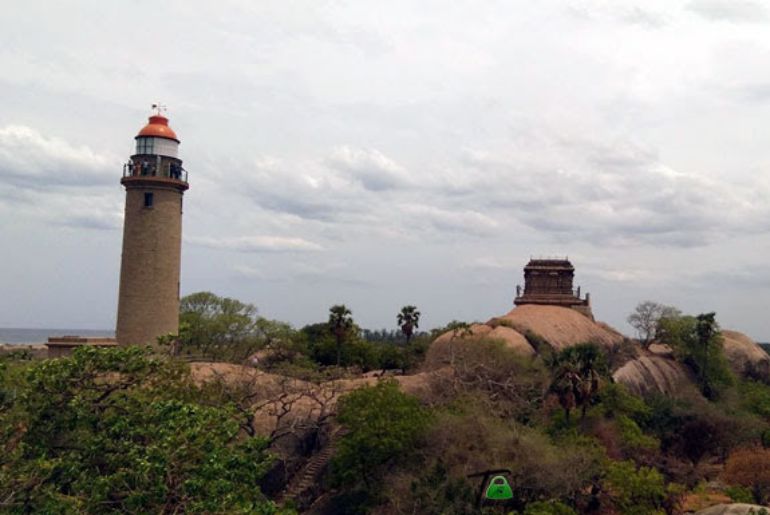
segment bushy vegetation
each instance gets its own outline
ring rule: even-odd
[[[523,356],[497,340],[463,339],[471,325],[455,321],[428,334],[417,331],[421,313],[413,305],[393,314],[393,330],[363,331],[346,305],[332,306],[326,319],[297,329],[258,316],[255,306],[203,292],[183,299],[182,331],[172,349],[187,360],[162,357],[147,349],[80,349],[72,358],[35,362],[18,356],[0,360],[0,504],[0,512],[87,513],[127,512],[274,513],[279,510],[259,489],[268,477],[301,477],[304,463],[324,444],[335,450],[327,468],[320,470],[317,486],[327,513],[572,515],[578,513],[677,514],[688,496],[717,484],[722,498],[763,503],[770,501],[770,386],[760,380],[734,377],[727,366],[715,315],[689,316],[659,304],[641,310],[647,342],[624,341],[621,360],[617,350],[588,341],[559,351],[531,330],[524,335],[537,346],[537,356]],[[667,343],[692,379],[672,393],[641,396],[613,381],[612,371],[638,353],[649,355],[652,341]],[[192,382],[187,361],[195,358],[244,364],[274,373],[270,387],[217,380],[203,385]],[[455,335],[446,367],[409,377],[418,370],[431,339],[449,330]],[[485,501],[483,478],[492,470],[503,471],[514,494],[508,501]],[[370,370],[391,370],[394,377],[346,381]],[[258,412],[273,417],[275,429],[266,431],[255,422]],[[304,402],[312,409],[292,421],[287,414]],[[299,434],[296,447],[278,445],[287,434]],[[277,500],[282,486],[266,490]]]
[[[754,503],[765,505],[770,501],[770,450],[758,448],[742,448],[731,453],[725,464],[724,478],[729,484],[743,487],[752,493]]]
[[[430,420],[429,412],[422,407],[417,399],[401,392],[396,381],[382,381],[375,386],[361,388],[344,397],[339,403],[337,419],[346,432],[340,440],[338,452],[333,462],[334,473],[341,484],[355,484],[362,482],[370,487],[374,478],[381,472],[381,468],[410,454],[423,436]]]
[[[571,409],[580,408],[582,418],[585,418],[586,412],[598,393],[603,381],[607,378],[609,372],[606,357],[598,346],[590,343],[586,343],[567,348],[552,357],[550,365],[553,371],[553,379],[550,386],[550,391],[555,394],[564,411],[565,419],[569,424]]]
[[[627,318],[627,322],[636,330],[639,337],[639,341],[642,346],[647,347],[655,340],[660,338],[661,334],[661,320],[674,319],[681,316],[681,311],[674,307],[665,305],[650,300],[641,302]]]
[[[611,462],[607,468],[605,483],[610,498],[620,513],[631,515],[642,515],[663,514],[664,501],[667,493],[664,479],[661,473],[653,468],[647,467],[637,467],[633,461]]]
[[[331,306],[327,321],[307,325],[297,330],[285,323],[258,316],[256,307],[234,299],[221,297],[209,292],[200,292],[183,297],[180,308],[180,334],[176,340],[171,338],[174,353],[184,357],[213,361],[223,361],[241,364],[255,364],[266,370],[304,377],[325,377],[319,371],[325,367],[353,368],[357,371],[384,370],[407,370],[415,368],[421,362],[430,340],[428,334],[416,332],[420,314],[414,306],[405,306],[397,315],[398,331],[363,331],[354,321],[352,312],[344,305]]]
[[[0,423],[4,451],[0,457],[0,511],[11,513],[168,513],[189,512],[273,513],[277,511],[256,486],[271,462],[264,438],[243,436],[228,406],[215,407],[198,404],[186,366],[153,356],[149,350],[135,347],[108,349],[78,348],[72,357],[24,365],[12,378],[5,366],[1,386],[17,391],[13,404],[3,404]]]
[[[671,316],[660,320],[658,332],[661,341],[671,346],[679,359],[692,369],[697,382],[704,396],[710,399],[718,397],[723,390],[733,384],[733,377],[726,360],[722,346],[722,338],[713,312],[696,316]]]

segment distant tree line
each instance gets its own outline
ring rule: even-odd
[[[169,336],[163,340],[172,345],[174,354],[191,358],[240,363],[252,362],[262,367],[282,370],[286,373],[307,373],[325,367],[354,367],[362,371],[377,370],[409,370],[419,365],[430,341],[428,333],[418,331],[421,314],[414,305],[404,306],[395,316],[398,329],[365,330],[356,325],[351,309],[342,304],[331,306],[327,321],[310,324],[294,330],[289,324],[260,317],[255,306],[208,292],[199,292],[184,297],[180,304],[180,331],[178,337]]]

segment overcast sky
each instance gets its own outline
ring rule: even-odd
[[[124,192],[119,182],[122,167],[154,101],[166,103],[192,187],[185,195],[182,294],[206,290],[256,304],[262,315],[301,324],[325,320],[331,304],[346,303],[362,326],[395,328],[395,314],[405,303],[419,306],[426,329],[453,320],[483,320],[507,312],[529,256],[569,256],[576,268],[576,283],[591,293],[595,316],[630,334],[625,318],[639,301],[650,299],[678,306],[687,313],[716,311],[722,326],[742,330],[758,340],[770,340],[770,4],[749,0],[625,1],[320,1],[0,1],[0,327],[112,328],[116,313]]]

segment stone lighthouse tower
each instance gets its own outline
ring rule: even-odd
[[[119,345],[154,343],[159,336],[178,331],[183,193],[188,189],[187,173],[178,157],[179,140],[158,106],[157,111],[135,137],[135,152],[124,166],[121,183],[126,189],[125,211],[116,336]]]

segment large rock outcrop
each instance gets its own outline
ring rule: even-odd
[[[632,392],[641,395],[652,393],[659,393],[670,395],[679,390],[681,386],[689,381],[687,372],[682,365],[669,357],[659,356],[641,356],[629,361],[613,373],[613,377],[616,382],[623,384]]]
[[[770,356],[754,341],[744,334],[736,331],[728,330],[722,330],[724,353],[734,372],[739,375],[770,380]]]
[[[557,306],[537,305],[523,305],[515,308],[505,315],[489,322],[509,326],[523,334],[529,331],[545,339],[554,349],[558,350],[581,343],[592,342],[607,347],[611,347],[623,341],[624,336],[604,323],[594,321],[582,314],[572,309]]]
[[[765,507],[758,505],[738,503],[734,503],[730,504],[721,504],[710,507],[703,510],[697,511],[695,515],[747,515],[752,514],[756,515],[763,512],[762,510],[770,511],[770,507]]]
[[[548,344],[556,351],[580,343],[593,342],[608,348],[623,342],[623,335],[603,323],[597,322],[574,310],[564,307],[541,305],[523,305],[515,308],[506,315],[492,319],[484,324],[474,324],[466,330],[448,331],[435,339],[427,353],[425,367],[429,370],[439,368],[450,363],[457,345],[483,340],[498,340],[507,348],[514,350],[524,356],[534,356],[537,352],[525,335],[529,333]]]
[[[460,346],[465,346],[470,343],[477,342],[483,339],[500,341],[505,347],[513,350],[525,356],[533,356],[537,353],[522,334],[511,328],[503,325],[493,326],[489,324],[474,324],[466,330],[449,331],[436,338],[431,344],[426,355],[424,366],[425,370],[434,370],[449,365],[452,361],[454,353],[458,351]]]

